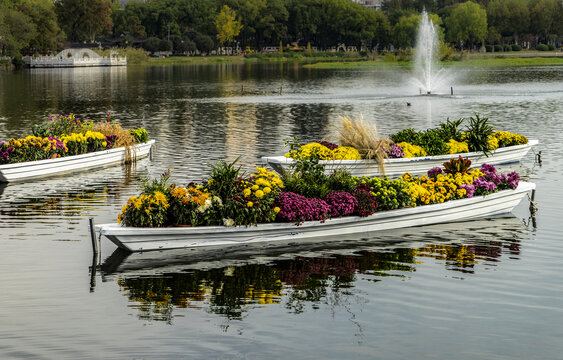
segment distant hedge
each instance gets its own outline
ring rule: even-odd
[[[544,44],[540,44],[536,45],[536,50],[539,51],[548,51],[549,49],[548,45]]]
[[[521,51],[522,49],[522,47],[520,45],[516,44],[512,44],[511,46],[511,50],[514,51]]]

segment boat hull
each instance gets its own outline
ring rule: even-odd
[[[19,163],[0,165],[0,182],[6,182],[27,181],[47,177],[111,166],[123,163],[127,160],[127,148],[121,147],[112,149],[72,156],[62,157],[55,159],[49,159]],[[130,159],[134,161],[148,156],[156,140],[151,140],[146,143],[134,145],[130,149]]]
[[[374,213],[367,217],[352,216],[321,221],[309,221],[298,226],[290,223],[278,223],[260,224],[256,226],[227,227],[221,226],[193,227],[141,228],[123,227],[118,224],[105,224],[97,225],[95,230],[123,249],[134,252],[142,251],[213,246],[227,246],[263,242],[292,241],[320,238],[338,238],[338,234],[344,237],[351,234],[367,234],[371,232],[467,220],[509,213],[529,191],[535,189],[535,184],[521,181],[517,189],[500,191],[489,195],[450,201],[443,203]]]
[[[492,152],[488,157],[482,152],[477,152],[410,158],[390,159],[385,161],[385,174],[381,173],[376,162],[372,160],[322,160],[318,163],[325,165],[325,172],[329,173],[337,169],[346,169],[352,176],[366,176],[371,177],[378,176],[398,177],[407,172],[413,175],[425,174],[430,169],[434,167],[443,167],[443,163],[459,156],[470,159],[473,167],[479,167],[485,163],[493,165],[499,165],[520,162],[523,157],[528,153],[531,147],[538,144],[538,140],[531,140],[526,144],[500,148]],[[281,173],[287,169],[293,162],[293,159],[282,156],[275,157],[262,157],[262,163],[271,166],[276,172]]]

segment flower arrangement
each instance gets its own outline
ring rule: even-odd
[[[488,164],[484,164],[481,168],[482,176],[474,180],[472,184],[467,184],[463,185],[463,189],[465,189],[467,193],[467,197],[471,197],[475,195],[485,195],[497,191],[508,189],[517,189],[519,181],[519,176],[515,171],[507,174],[498,174],[496,168],[492,165]]]
[[[368,216],[372,214],[376,211],[378,206],[376,196],[372,194],[371,189],[367,184],[363,183],[359,183],[355,190],[351,193],[357,200],[357,204],[355,207],[354,214],[359,216],[364,217]]]
[[[170,205],[168,218],[171,223],[182,225],[197,225],[205,222],[205,215],[214,205],[219,206],[221,205],[220,199],[212,197],[212,195],[200,186],[177,187],[173,185],[170,188],[170,194],[169,201]]]
[[[302,146],[285,154],[285,157],[294,158],[307,158],[316,157],[320,160],[360,160],[361,158],[359,152],[355,148],[347,146],[339,146],[335,144],[325,142],[329,147],[317,142],[313,142]]]
[[[469,152],[468,145],[466,142],[459,142],[453,139],[450,139],[446,144],[449,150],[448,151],[449,154],[452,154]]]
[[[469,118],[467,126],[462,129],[463,118],[452,121],[448,119],[437,127],[421,131],[411,128],[400,131],[385,139],[380,138],[375,127],[366,125],[361,117],[357,120],[346,117],[341,118],[340,142],[346,146],[340,145],[326,141],[321,141],[299,146],[292,145],[291,150],[285,156],[295,159],[300,158],[315,158],[319,160],[346,160],[375,159],[381,164],[385,158],[405,158],[464,153],[472,151],[481,151],[488,155],[492,151],[502,147],[525,144],[529,141],[525,136],[502,131],[495,131],[489,123],[489,119],[476,114]]]
[[[327,219],[331,212],[331,208],[325,201],[318,199],[308,199],[301,195],[290,192],[282,192],[278,197],[275,204],[279,210],[277,214],[277,219],[286,222],[292,222],[299,224],[305,221],[309,221],[318,220],[323,221]]]
[[[106,136],[99,132],[94,132],[89,130],[84,133],[73,133],[69,135],[62,135],[60,139],[65,146],[67,147],[68,151],[68,155],[76,155],[85,153],[89,152],[100,151],[106,149],[108,144]]]
[[[359,183],[367,185],[370,189],[370,193],[374,196],[378,206],[377,208],[381,211],[386,210],[391,210],[400,208],[413,206],[410,193],[407,185],[404,181],[398,180],[390,180],[386,178],[380,178],[374,177],[375,178],[362,177],[355,180]]]
[[[356,209],[358,205],[358,199],[351,194],[347,192],[343,191],[334,191],[327,195],[324,199],[325,203],[329,205],[330,209],[330,215],[332,218],[345,216],[353,214]]]
[[[32,131],[33,135],[18,139],[12,139],[0,142],[0,165],[5,164],[39,160],[75,155],[108,149],[118,146],[127,146],[148,141],[148,133],[143,129],[123,130],[119,124],[111,124],[111,121],[101,122],[96,124],[88,119],[80,119],[75,114],[71,113],[67,115],[52,115],[46,124],[34,126]],[[114,118],[109,115],[108,119]]]
[[[15,163],[26,161],[32,161],[58,157],[66,155],[68,149],[62,141],[56,138],[50,137],[43,138],[30,135],[22,139],[11,139],[6,142],[0,142],[0,164]]]
[[[406,142],[401,142],[396,145],[399,145],[402,149],[404,153],[404,157],[407,158],[418,157],[427,155],[426,151],[420,146],[416,145],[413,145]]]
[[[415,205],[424,205],[442,203],[449,200],[459,199],[465,197],[467,193],[466,189],[461,185],[473,184],[473,181],[484,174],[476,168],[464,173],[460,172],[456,173],[443,174],[433,170],[432,176],[413,177],[407,173],[403,174],[401,180],[405,181],[408,185],[412,200]]]
[[[168,199],[166,195],[160,191],[156,191],[151,194],[142,194],[138,197],[132,196],[122,208],[122,212],[118,216],[118,222],[127,226],[142,227],[163,227],[167,222],[167,210],[169,207]]]
[[[48,121],[45,124],[33,126],[32,130],[33,136],[44,137],[58,137],[65,134],[80,133],[92,130],[93,123],[89,118],[82,119],[78,118],[73,112],[66,115],[58,114],[50,116]]]
[[[306,221],[323,221],[332,218],[356,215],[364,218],[377,212],[409,207],[443,203],[447,201],[481,195],[505,189],[515,189],[518,185],[519,178],[517,173],[499,174],[493,166],[485,164],[481,169],[471,169],[468,160],[460,158],[444,164],[446,168],[434,168],[428,171],[428,175],[414,177],[407,173],[397,180],[364,177],[358,178],[344,172],[333,174],[324,174],[322,165],[318,165],[320,175],[316,178],[327,192],[323,195],[311,195],[309,188],[296,186],[289,189],[276,174],[258,166],[253,173],[247,176],[233,163],[229,164],[221,162],[213,166],[210,178],[200,184],[189,183],[186,187],[168,185],[170,174],[165,172],[159,180],[145,180],[140,197],[131,197],[118,217],[118,221],[127,226],[155,226],[180,225],[203,226],[207,225],[246,226],[277,221],[299,224]],[[307,161],[300,158],[296,163]]]
[[[518,134],[511,133],[502,131],[497,131],[492,134],[493,137],[497,139],[500,147],[504,147],[516,145],[521,145],[525,144],[529,141],[525,136]]]

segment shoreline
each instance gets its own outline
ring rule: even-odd
[[[297,56],[293,54],[289,57],[264,55],[260,57],[228,56],[201,56],[183,57],[149,58],[148,62],[129,65],[197,65],[220,64],[257,64],[280,63],[296,63],[308,68],[327,69],[378,67],[407,67],[411,65],[411,60],[399,59],[389,59],[389,57],[379,56],[362,57],[351,54],[346,56],[325,56],[313,57]],[[525,52],[481,53],[458,55],[461,60],[450,60],[439,62],[444,66],[448,67],[453,66],[487,67],[504,66],[553,66],[563,65],[563,52],[533,52]]]
[[[132,59],[128,62],[127,66],[213,65],[220,64],[280,64],[287,63],[296,64],[313,69],[352,69],[378,67],[410,67],[412,62],[408,56],[397,56],[391,53],[383,55],[374,55],[362,56],[358,53],[348,53],[335,55],[325,54],[317,56],[304,55],[299,53],[290,53],[286,56],[277,54],[259,54],[248,57],[240,55],[179,56],[174,56],[161,58],[149,57],[142,59]],[[454,53],[454,60],[441,61],[440,64],[445,67],[509,67],[532,66],[563,66],[563,52],[557,51],[544,52],[532,51],[522,51],[518,52],[480,53]],[[0,65],[0,70],[13,70],[13,66],[4,61]]]

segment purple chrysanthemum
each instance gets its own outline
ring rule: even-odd
[[[401,146],[397,145],[398,144],[394,144],[386,151],[389,158],[404,158],[405,156],[405,154]]]
[[[433,178],[437,178],[435,177],[439,174],[443,174],[443,172],[441,168],[439,167],[435,167],[431,169],[427,172],[428,177]]]
[[[324,201],[330,206],[330,213],[331,217],[340,217],[352,214],[357,206],[357,199],[351,194],[347,192],[343,191],[334,191],[325,196]]]
[[[280,208],[277,218],[282,221],[300,223],[305,221],[318,220],[324,220],[328,218],[331,210],[329,206],[325,201],[318,199],[308,199],[301,195],[290,192],[281,192],[276,201],[276,206]]]

